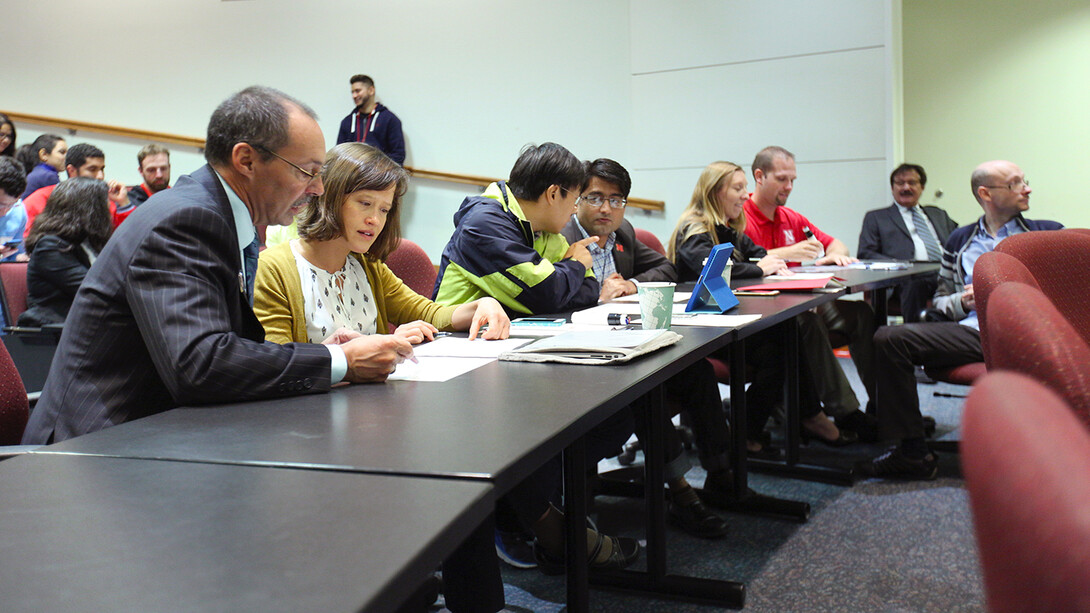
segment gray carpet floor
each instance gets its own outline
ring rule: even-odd
[[[806,524],[723,512],[731,531],[723,540],[705,541],[668,527],[669,568],[673,572],[746,582],[746,612],[953,612],[984,611],[984,599],[966,492],[956,453],[941,453],[939,480],[928,482],[863,481],[847,487],[755,474],[751,475],[751,487],[764,494],[810,502],[813,514]],[[503,566],[508,606],[513,611],[553,612],[563,610],[565,587],[563,578],[546,577],[535,570],[520,570]],[[923,412],[937,418],[937,439],[957,440],[962,399],[935,397],[932,392],[964,394],[967,388],[939,383],[918,385]],[[642,538],[641,501],[598,496],[594,505],[598,526],[605,532]],[[714,607],[639,597],[615,592],[591,590],[592,610],[606,612],[661,611],[713,611]],[[807,456],[833,464],[846,464],[881,453],[883,445],[856,445],[836,450],[811,442]],[[866,398],[850,360],[841,360],[862,402]],[[697,467],[687,475],[694,486],[703,482],[704,472]],[[600,466],[602,470],[617,466],[609,459]]]

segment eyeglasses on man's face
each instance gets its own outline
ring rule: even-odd
[[[305,176],[308,183],[320,178],[321,169],[314,172],[308,171],[266,147],[261,145],[252,145],[252,146],[273,156],[293,167]]]
[[[612,209],[623,209],[626,205],[626,198],[616,197],[617,196],[607,198],[598,194],[593,194],[585,196],[581,196],[578,201],[579,204],[585,204],[596,208],[601,206],[606,201]]]
[[[1030,187],[1029,181],[1023,178],[1011,182],[1005,185],[985,185],[985,187],[992,189],[1006,189],[1016,193],[1021,192]]]

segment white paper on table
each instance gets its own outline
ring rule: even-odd
[[[760,314],[737,315],[733,315],[709,313],[683,313],[679,314],[675,312],[672,316],[671,326],[689,326],[722,327],[736,328],[757,320],[761,318]]]
[[[833,276],[826,273],[797,273],[792,275],[770,275],[765,277],[765,281],[779,281],[806,280],[829,279]]]
[[[398,365],[394,373],[389,376],[387,380],[443,382],[497,360],[493,358],[445,357],[424,357],[417,358],[419,363],[406,361]]]
[[[603,304],[622,303],[638,303],[638,294],[633,294],[631,295],[622,296],[611,299],[613,300],[609,303],[605,303]],[[676,303],[682,302],[687,303],[691,295],[691,292],[679,292],[675,291],[673,295],[673,302]]]
[[[530,341],[526,339],[485,340],[479,338],[471,341],[467,338],[461,337],[442,337],[435,340],[414,346],[413,350],[416,357],[453,357],[476,358],[497,358],[502,352],[514,350]]]
[[[598,330],[616,327],[612,326],[585,324],[566,323],[560,326],[519,326],[512,324],[510,331],[510,337],[529,337],[538,338],[558,335],[565,332]]]
[[[797,268],[798,274],[810,274],[834,272],[846,270],[863,270],[869,268],[868,264],[861,262],[858,262],[845,265],[817,265],[801,266]]]

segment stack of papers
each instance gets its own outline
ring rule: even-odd
[[[805,273],[834,272],[845,270],[903,270],[908,268],[910,263],[901,261],[876,261],[874,262],[858,262],[842,266],[832,265],[825,265],[819,266],[815,265],[801,266],[796,269],[798,272]]]
[[[801,291],[810,291],[823,288],[833,279],[833,274],[815,273],[801,273],[787,276],[771,275],[765,278],[767,282],[743,287],[735,288],[740,291],[750,291],[771,290],[788,291],[792,290]]]
[[[468,338],[454,337],[443,337],[433,341],[414,346],[414,355],[418,362],[407,361],[397,366],[395,372],[389,376],[389,380],[429,381],[440,382],[448,380],[496,360],[501,353],[519,348],[532,341],[525,338],[512,338],[501,340],[490,340],[476,339],[471,342]]]
[[[583,364],[606,364],[626,362],[634,358],[675,343],[681,339],[680,335],[669,330],[616,330],[600,329],[595,331],[570,332],[538,340],[515,350],[501,354],[500,359],[513,361],[552,362]]]

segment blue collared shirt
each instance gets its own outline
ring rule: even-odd
[[[596,242],[592,243],[587,246],[588,250],[592,256],[592,269],[597,279],[602,283],[611,275],[616,273],[616,267],[612,252],[616,239],[616,233],[614,230],[609,236],[604,247],[600,247]],[[583,238],[589,238],[589,235],[579,222],[577,217],[574,215],[575,224]]]
[[[994,237],[988,233],[983,215],[978,221],[978,229],[963,252],[961,259],[961,265],[965,273],[965,283],[969,286],[973,281],[973,269],[977,260],[983,254],[994,250],[1001,241],[1008,237],[1025,231],[1016,217],[1001,226]],[[979,330],[979,322],[977,312],[974,308],[960,323],[975,329]]]
[[[18,255],[26,253],[23,237],[28,217],[22,200],[20,198],[11,208],[7,213],[0,218],[0,238],[5,238],[5,242],[18,242],[18,246],[17,251],[4,258],[3,261],[15,261]]]
[[[235,223],[238,241],[239,263],[244,262],[243,251],[255,238],[256,232],[249,209],[219,173],[215,173],[227,195]],[[325,345],[330,353],[331,359],[331,385],[341,382],[347,373],[347,359],[342,348],[337,345]],[[240,278],[245,278],[245,270],[239,270]]]

